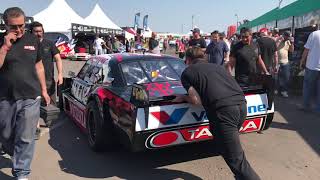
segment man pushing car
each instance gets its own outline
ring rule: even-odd
[[[181,102],[186,101],[192,104],[198,105],[202,105],[206,111],[210,124],[211,130],[220,148],[220,152],[227,164],[237,179],[244,180],[259,180],[259,177],[247,161],[239,139],[239,131],[247,115],[247,107],[245,97],[242,90],[235,80],[222,66],[208,63],[204,60],[204,54],[200,47],[194,47],[186,51],[186,64],[189,65],[184,71],[181,76],[181,81],[184,87],[187,91],[189,95],[178,95],[172,102]]]

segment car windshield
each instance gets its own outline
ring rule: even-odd
[[[139,84],[151,82],[160,82],[173,81],[180,80],[181,73],[182,73],[186,66],[183,62],[184,61],[176,60],[148,60],[146,61],[133,62],[125,63],[121,64],[122,71],[124,76],[127,83],[127,85],[131,85],[135,83]]]

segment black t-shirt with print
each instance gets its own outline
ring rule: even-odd
[[[42,54],[43,59],[42,60],[45,70],[46,83],[48,90],[48,93],[51,94],[54,92],[49,92],[50,91],[52,91],[56,89],[50,90],[53,89],[49,87],[52,87],[54,84],[54,63],[53,65],[54,60],[54,56],[57,54],[59,54],[59,50],[57,48],[54,43],[49,40],[45,39],[41,40]]]
[[[260,51],[258,46],[254,43],[247,45],[240,41],[239,43],[235,44],[231,50],[230,56],[234,57],[236,59],[235,70],[235,77],[238,82],[244,83],[248,83],[249,76],[257,73],[257,66],[258,56],[260,55]]]
[[[192,38],[194,39],[189,40],[189,46],[195,47],[206,48],[207,47],[206,42],[203,38],[196,39]]]
[[[258,43],[261,53],[261,55],[263,62],[264,62],[267,69],[268,70],[269,70],[273,67],[274,61],[274,56],[277,50],[277,46],[275,40],[269,37],[262,37],[257,40],[257,44]]]
[[[227,72],[223,66],[215,64],[209,63],[199,63],[188,66],[184,71],[181,76],[181,81],[183,86],[187,90],[192,86],[198,93],[201,99],[203,107],[207,110],[211,107],[218,109],[222,107],[242,104],[245,100],[245,98],[242,90],[238,84],[232,76]]]
[[[0,100],[11,100],[30,99],[34,99],[41,95],[40,85],[36,70],[34,65],[42,59],[42,55],[40,42],[37,37],[31,34],[27,33],[20,38],[16,41],[6,55],[3,66],[0,69]],[[4,38],[5,34],[0,34],[0,46],[1,48],[4,42]]]

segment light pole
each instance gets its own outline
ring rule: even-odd
[[[235,14],[236,19],[237,17],[236,26],[238,30],[238,26],[239,18],[238,14]]]
[[[194,29],[194,15],[192,15],[192,29]]]
[[[279,8],[280,10],[281,5],[283,1],[284,0],[279,0],[278,10]]]

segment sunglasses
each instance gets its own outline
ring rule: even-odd
[[[24,28],[25,26],[25,24],[21,24],[19,25],[5,25],[11,30],[16,30],[20,29],[20,30]]]

